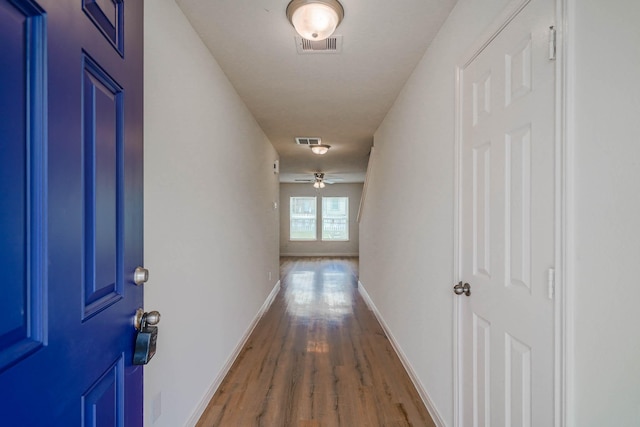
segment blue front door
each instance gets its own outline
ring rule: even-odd
[[[132,322],[137,308],[143,306],[143,289],[133,283],[133,272],[142,261],[142,0],[0,0],[0,427],[142,426],[142,367],[131,365],[135,331]]]

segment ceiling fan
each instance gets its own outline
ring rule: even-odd
[[[313,178],[296,178],[294,182],[307,183],[313,183],[315,188],[324,188],[325,184],[333,184],[337,182],[342,180],[342,178],[335,177],[331,178],[325,176],[325,173],[320,172],[316,172],[313,174]]]

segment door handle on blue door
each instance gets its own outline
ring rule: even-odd
[[[143,308],[139,308],[136,313],[136,316],[134,322],[135,326],[138,331],[136,338],[133,359],[133,365],[144,365],[148,363],[155,354],[158,331],[157,325],[162,317],[158,311],[144,312]]]

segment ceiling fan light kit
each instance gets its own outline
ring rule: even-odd
[[[344,17],[344,10],[341,4],[336,0],[293,0],[288,5],[286,11],[287,17],[300,36],[308,40],[321,41],[331,36]]]
[[[313,187],[317,189],[321,189],[325,188],[324,177],[324,173],[318,172],[314,174],[314,180]]]
[[[331,146],[330,145],[322,144],[318,144],[320,145],[315,145],[311,146],[311,151],[316,154],[321,155],[326,154]]]

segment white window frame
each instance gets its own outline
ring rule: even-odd
[[[349,201],[349,197],[343,196],[329,196],[327,197],[322,197],[322,204],[320,224],[320,230],[321,240],[324,242],[348,242],[350,239],[350,222]],[[346,234],[346,238],[334,238],[326,235],[328,223],[324,222],[331,220],[332,228],[336,231],[341,231],[338,229],[342,228],[343,235]],[[337,203],[339,208],[342,204],[343,201],[344,205],[344,210],[340,209],[335,209],[333,205]],[[339,211],[339,215],[331,216],[331,211]]]
[[[313,196],[290,196],[289,215],[289,241],[318,241],[318,216],[317,197]],[[313,227],[307,227],[313,229],[313,237],[305,238],[294,237],[294,220],[301,222],[308,222],[313,221]],[[296,199],[313,199],[313,205],[314,207],[313,214],[300,212],[293,213],[294,201]],[[295,233],[301,232],[298,229]],[[313,218],[310,216],[313,215]]]

